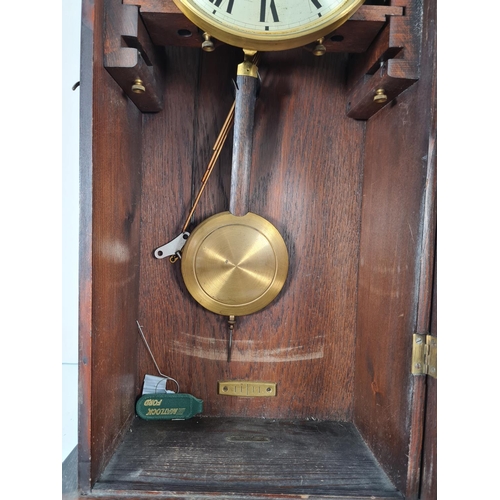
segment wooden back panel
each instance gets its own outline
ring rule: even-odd
[[[297,418],[328,418],[348,420],[352,412],[356,292],[360,213],[360,197],[364,124],[345,117],[345,78],[346,56],[329,54],[320,59],[303,50],[262,55],[260,66],[262,85],[256,108],[253,159],[250,189],[249,208],[274,224],[283,236],[289,250],[290,266],[287,282],[275,301],[262,311],[237,319],[231,363],[227,363],[227,319],[206,311],[191,298],[183,284],[179,265],[153,259],[152,250],[178,234],[189,208],[192,189],[196,191],[211,154],[211,148],[233,101],[231,81],[242,58],[241,50],[221,47],[209,55],[188,49],[169,48],[164,112],[144,117],[140,292],[140,320],[161,369],[181,382],[181,389],[205,400],[205,415]],[[228,209],[231,143],[229,139],[195,215],[194,227],[208,216]],[[278,382],[277,398],[233,398],[216,395],[217,381],[229,379]],[[139,378],[156,370],[144,348],[140,353]]]

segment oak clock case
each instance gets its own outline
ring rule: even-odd
[[[307,44],[299,46],[279,49],[266,50],[223,41],[210,24],[197,26],[170,0],[84,0],[82,31],[81,120],[81,212],[79,406],[79,487],[82,500],[170,498],[236,498],[240,499],[331,498],[434,500],[426,478],[436,471],[431,421],[436,380],[425,374],[429,363],[412,355],[429,350],[426,333],[435,335],[434,276],[435,221],[434,72],[435,3],[431,0],[366,1],[344,23],[327,33],[315,30]],[[239,316],[235,310],[211,311],[188,291],[182,266],[204,256],[196,241],[223,244],[224,218],[243,220],[247,216],[230,214],[233,195],[267,226],[272,225],[285,246],[289,266],[281,289],[271,301]],[[244,59],[258,68],[253,127],[253,141],[247,198],[242,188],[233,189],[233,126],[188,226],[189,235],[176,262],[155,258],[154,249],[179,235],[201,184],[214,146],[236,98],[233,82]],[[144,421],[134,412],[146,375],[158,373],[137,327],[138,322],[162,372],[178,380],[181,391],[203,401],[203,412],[186,421]],[[250,2],[260,22],[261,4],[271,33],[275,17],[285,23],[283,2]],[[206,2],[218,15],[243,4],[243,0]],[[281,263],[272,245],[266,246],[264,261]],[[264,273],[264,289],[276,273],[271,264]],[[215,230],[202,234],[212,216],[219,219]],[[253,229],[259,241],[272,240],[259,229]],[[235,296],[240,303],[254,303],[240,291]],[[321,43],[327,51],[319,58],[313,52]],[[201,50],[205,41],[213,41],[213,52]],[[291,3],[316,9],[314,1]],[[218,281],[220,267],[210,264]],[[235,321],[231,346],[230,321]]]

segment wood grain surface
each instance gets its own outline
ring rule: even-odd
[[[152,258],[152,250],[177,235],[182,221],[189,208],[191,189],[196,190],[211,153],[211,148],[233,101],[231,85],[243,52],[225,47],[209,54],[174,48],[168,50],[170,70],[166,87],[166,111],[144,119],[141,245],[140,321],[163,371],[180,381],[181,389],[204,400],[206,415],[297,418],[304,417],[350,419],[352,405],[357,265],[359,234],[363,125],[345,117],[345,56],[329,55],[317,58],[302,50],[263,55],[259,67],[263,83],[256,106],[253,158],[248,209],[270,221],[283,235],[290,257],[289,276],[281,293],[265,310],[238,319],[235,329],[231,363],[226,363],[228,333],[227,318],[217,316],[203,309],[186,292],[178,266]],[[227,209],[231,161],[229,140],[199,205],[192,227],[208,216]],[[216,395],[217,381],[226,379],[264,380],[278,383],[278,397],[261,399],[228,398]],[[139,354],[139,379],[154,369],[150,357],[144,349]]]
[[[422,60],[422,79],[368,121],[366,133],[359,279],[354,422],[390,477],[409,499],[418,498],[426,389],[425,377],[413,377],[410,369],[412,333],[429,331],[435,236],[435,119],[433,42],[435,35],[435,25],[429,22],[423,36],[423,53],[430,55]],[[425,1],[426,8],[435,9],[435,0]]]
[[[168,492],[173,496],[189,497],[204,494],[211,494],[216,498],[224,494],[256,495],[264,494],[271,498],[325,495],[329,497],[403,498],[390,482],[364,443],[353,425],[348,423],[234,418],[195,419],[182,422],[146,422],[137,418],[94,490],[94,494],[125,490],[141,492]]]
[[[437,380],[428,376],[426,391],[426,407],[423,449],[422,474],[420,488],[420,498],[423,500],[437,500]],[[434,289],[431,314],[431,324],[430,333],[436,337],[438,336],[437,327],[437,276],[435,272],[434,277]]]
[[[85,5],[83,23],[87,33],[87,44],[82,47],[83,60],[88,72],[82,80],[81,91],[83,114],[82,125],[81,184],[82,197],[80,225],[81,250],[80,261],[81,280],[80,309],[80,375],[81,379],[80,442],[81,486],[85,489],[89,488],[91,478],[97,478],[134,413],[138,339],[133,325],[138,314],[141,169],[141,129],[142,115],[135,105],[125,96],[103,66],[103,41],[102,31],[92,32],[93,26],[102,26],[103,3],[94,6]]]
[[[255,110],[255,103],[259,82],[258,78],[242,75],[236,76],[235,95],[235,104],[233,134],[233,146],[230,193],[229,210],[233,215],[242,216],[248,214],[249,193],[252,168],[253,138]]]

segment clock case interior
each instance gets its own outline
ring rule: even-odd
[[[435,1],[394,0],[389,7],[370,1],[324,42],[327,52],[319,58],[312,54],[313,46],[278,52],[262,53],[259,68],[262,81],[255,114],[254,145],[249,204],[252,211],[271,221],[284,237],[290,256],[289,276],[279,296],[264,310],[236,320],[231,363],[227,362],[227,319],[204,310],[186,291],[178,265],[153,258],[154,249],[177,236],[205,170],[212,147],[234,99],[232,81],[243,51],[215,41],[213,53],[200,50],[203,35],[178,12],[173,3],[148,0],[86,0],[82,1],[80,305],[79,490],[82,498],[304,498],[435,498],[435,379],[411,373],[413,333],[435,333]],[[179,381],[182,390],[204,400],[204,413],[184,422],[144,422],[134,415],[145,374],[158,374],[137,330],[139,320],[161,370]],[[191,229],[211,215],[228,209],[232,141],[229,137],[196,212]],[[276,397],[245,398],[217,395],[220,380],[268,381],[277,383]],[[146,90],[137,94],[130,89],[139,78]],[[386,102],[373,100],[379,88],[385,91]]]

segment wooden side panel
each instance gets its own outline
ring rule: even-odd
[[[436,39],[437,23],[436,0],[425,2],[424,23],[426,27],[426,35],[422,57],[426,63],[423,69],[423,76],[432,82],[431,103],[433,110],[433,115],[431,119],[431,138],[429,146],[428,160],[433,174],[428,176],[431,186],[431,196],[427,203],[434,215],[431,219],[433,223],[428,230],[429,234],[427,253],[432,256],[427,266],[432,266],[432,275],[433,293],[426,296],[427,300],[422,303],[422,330],[430,332],[433,336],[437,336],[437,266],[436,243],[437,223],[436,219],[437,201],[437,148],[436,144],[437,126],[437,103],[436,72],[437,68]],[[419,499],[424,500],[437,500],[437,380],[431,377],[427,377],[426,384],[426,399],[424,432],[423,436],[422,469]],[[430,316],[430,320],[425,324],[424,319]],[[429,287],[430,283],[425,283],[425,287]],[[429,271],[423,274],[431,275]]]
[[[85,37],[93,36],[93,57],[84,50],[82,63],[82,109],[83,141],[87,146],[91,144],[91,156],[86,152],[82,154],[81,167],[82,212],[81,221],[82,251],[81,255],[80,344],[81,377],[85,380],[81,385],[80,463],[92,465],[80,476],[80,485],[84,491],[94,482],[114,451],[118,438],[134,414],[137,338],[135,323],[137,316],[139,276],[139,236],[141,173],[141,114],[132,102],[128,99],[103,67],[103,42],[102,38],[103,2],[87,3],[83,22]]]
[[[428,376],[427,384],[425,426],[423,450],[422,475],[420,497],[421,500],[437,500],[437,380]],[[435,275],[431,322],[431,327],[430,332],[433,336],[437,336],[437,276]]]
[[[411,88],[396,106],[383,110],[370,120],[367,129],[361,239],[358,305],[358,326],[356,346],[355,422],[367,442],[400,489],[404,490],[406,481],[406,456],[410,429],[411,383],[409,364],[412,334],[414,330],[418,256],[416,246],[420,233],[421,204],[425,182],[425,145],[415,132],[418,127],[407,108],[416,106],[416,92]]]
[[[435,232],[435,23],[428,21],[423,34],[422,67],[421,80],[371,119],[367,125],[360,256],[355,409],[354,421],[386,471],[408,499],[416,499],[419,493],[422,439],[426,391],[426,377],[412,377],[410,368],[412,333],[427,331],[430,322]],[[429,0],[424,7],[427,17],[435,10],[435,0]]]
[[[253,162],[250,187],[249,209],[274,224],[284,237],[290,256],[289,276],[281,293],[266,309],[249,316],[238,318],[235,329],[231,363],[227,363],[228,319],[206,311],[191,298],[184,287],[179,265],[153,259],[153,249],[178,235],[189,209],[191,181],[196,189],[211,155],[211,148],[233,101],[231,82],[243,54],[228,47],[221,47],[211,54],[169,48],[169,74],[166,91],[177,101],[157,116],[147,117],[145,124],[141,277],[141,323],[162,370],[180,381],[181,389],[203,399],[205,415],[298,418],[326,418],[349,420],[352,410],[355,320],[360,211],[361,163],[364,125],[345,117],[345,56],[330,54],[317,58],[302,50],[262,55],[259,65],[263,84],[256,107]],[[231,141],[229,140],[200,203],[191,228],[210,215],[228,209]],[[217,395],[217,381],[226,379],[264,380],[278,382],[278,396],[274,398],[233,398]],[[139,376],[156,371],[145,349],[140,354]],[[201,58],[197,74],[197,57]]]
[[[80,170],[79,179],[80,187],[79,240],[79,365],[78,388],[79,392],[78,411],[79,416],[78,431],[78,486],[84,492],[90,491],[91,443],[91,395],[90,390],[92,379],[91,359],[92,345],[92,235],[92,112],[92,95],[94,31],[94,1],[84,0],[82,4],[81,49],[80,104]]]

